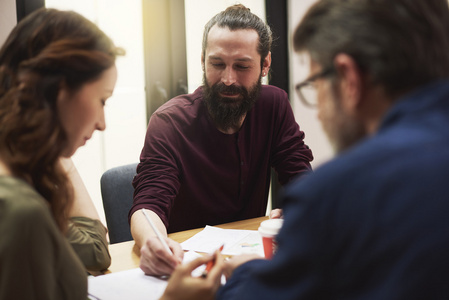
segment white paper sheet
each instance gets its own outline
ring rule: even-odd
[[[139,268],[129,270],[95,277],[89,277],[88,284],[89,298],[93,300],[121,300],[125,299],[130,300],[155,300],[161,297],[167,285],[167,280],[145,275],[146,274]],[[247,253],[255,253],[263,257],[263,251],[262,240],[258,231],[248,230],[243,230],[223,229],[211,226],[206,226],[203,230],[181,244],[182,248],[189,251],[184,254],[184,263],[195,259],[201,255],[195,252],[212,253],[222,245],[224,245],[222,253],[226,255],[237,255]],[[204,265],[191,272],[193,276],[200,276],[205,267]],[[222,284],[226,280],[222,277]]]
[[[88,287],[89,299],[95,300],[99,299],[104,300],[156,300],[161,297],[167,285],[167,280],[145,275],[143,271],[139,268],[88,278]],[[183,263],[191,261],[202,255],[191,251],[185,253]],[[205,267],[204,265],[203,265],[192,272],[192,276],[200,276]]]
[[[222,245],[225,245],[221,254],[230,255],[237,255],[247,253],[254,253],[264,257],[263,250],[262,239],[258,231],[250,230],[243,230],[223,229],[212,226],[206,226],[203,230],[181,244],[182,248],[185,250],[208,253],[212,253]]]

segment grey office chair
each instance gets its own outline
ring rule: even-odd
[[[132,205],[134,189],[132,185],[132,181],[136,173],[137,163],[121,166],[110,169],[105,172],[100,179],[101,191],[107,226],[109,231],[110,244],[112,244],[132,240],[130,229],[128,222],[128,213]]]

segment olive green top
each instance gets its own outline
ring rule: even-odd
[[[107,229],[99,220],[92,219],[85,217],[71,217],[66,237],[72,246],[86,268],[87,270],[94,271],[100,271],[108,268],[111,263],[111,258],[108,249],[108,243],[106,239]]]
[[[58,299],[87,299],[87,278],[85,268],[72,247],[56,225],[53,219],[47,203],[35,190],[23,181],[9,176],[0,176],[0,300],[13,299],[43,299],[47,300]]]

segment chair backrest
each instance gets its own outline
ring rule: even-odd
[[[131,182],[136,174],[137,163],[121,166],[110,169],[105,172],[100,179],[101,191],[107,226],[109,231],[110,244],[132,240],[132,238],[128,221],[128,214],[133,202],[133,195],[134,189]]]

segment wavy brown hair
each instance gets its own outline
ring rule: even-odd
[[[73,201],[73,188],[58,161],[67,144],[67,138],[60,121],[57,109],[57,99],[61,86],[75,92],[85,84],[99,78],[104,71],[114,65],[116,56],[124,52],[119,48],[115,47],[111,40],[94,24],[77,13],[52,9],[40,9],[27,17],[15,27],[0,50],[0,157],[10,168],[14,176],[21,178],[33,186],[48,202],[55,220],[61,231],[65,232],[70,208]]]

